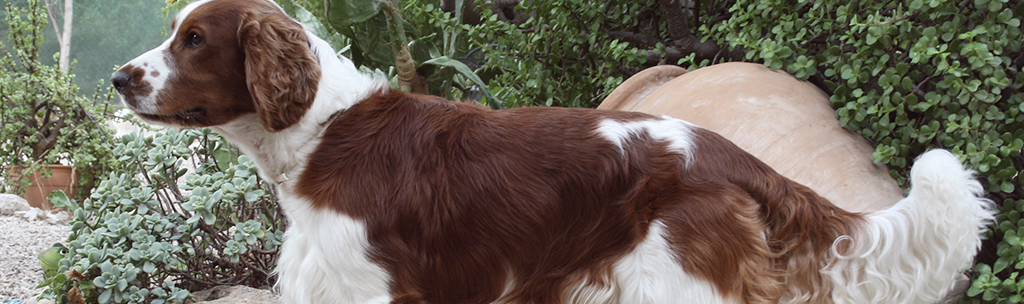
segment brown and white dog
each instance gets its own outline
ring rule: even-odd
[[[254,159],[263,177],[277,184],[280,203],[290,221],[277,270],[282,303],[928,303],[939,298],[961,270],[969,266],[980,244],[980,234],[993,216],[987,200],[977,197],[983,188],[951,153],[939,150],[926,153],[915,162],[910,195],[887,210],[859,215],[839,209],[807,188],[785,178],[720,136],[681,120],[634,113],[558,108],[523,108],[499,111],[386,88],[386,81],[367,76],[267,0],[202,0],[189,5],[174,19],[171,37],[158,47],[129,62],[111,77],[125,104],[148,122],[175,127],[211,127]]]

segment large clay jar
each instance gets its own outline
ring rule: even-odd
[[[782,71],[773,71],[760,64],[742,63],[726,63],[703,68],[690,72],[676,66],[659,66],[644,70],[627,80],[610,95],[598,108],[603,109],[642,112],[657,115],[666,115],[689,121],[720,134],[763,161],[785,176],[809,187],[842,208],[852,211],[867,211],[881,209],[891,205],[903,197],[903,191],[889,175],[887,168],[873,163],[871,155],[874,150],[873,146],[859,135],[840,127],[826,94],[811,84],[801,81]]]

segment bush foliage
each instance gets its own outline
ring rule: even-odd
[[[53,199],[54,205],[73,211],[67,256],[60,261],[59,274],[42,283],[49,287],[44,296],[63,300],[80,299],[88,303],[181,303],[193,292],[220,285],[272,286],[274,282],[271,272],[275,264],[285,222],[269,186],[257,176],[255,165],[245,156],[241,156],[209,129],[171,130],[153,136],[125,135],[113,152],[119,156],[120,168],[100,183],[88,198],[80,203],[64,198]]]
[[[105,123],[111,116],[111,93],[99,90],[91,97],[81,96],[73,74],[63,72],[55,65],[45,65],[40,60],[43,35],[47,19],[42,6],[38,0],[30,0],[25,8],[17,8],[10,2],[5,2],[6,22],[11,27],[7,38],[8,46],[0,41],[0,169],[0,179],[8,181],[0,186],[0,192],[22,193],[29,185],[28,177],[38,170],[46,171],[44,165],[59,164],[72,165],[81,175],[78,197],[85,197],[98,178],[110,171],[113,132]],[[24,166],[24,170],[18,171],[16,166]]]
[[[876,144],[875,161],[890,166],[893,175],[902,185],[915,156],[930,148],[949,148],[978,173],[991,198],[1002,208],[991,236],[995,248],[988,248],[980,257],[975,279],[964,302],[1016,303],[1021,301],[1024,282],[1017,274],[1024,266],[1024,253],[1022,249],[1024,200],[1021,150],[1024,145],[1024,73],[1018,73],[1024,64],[1022,21],[1024,3],[1008,1],[971,1],[915,0],[905,1],[737,1],[730,9],[732,17],[722,23],[700,28],[711,40],[743,48],[745,60],[762,62],[773,69],[783,69],[799,78],[811,80],[831,93],[831,98],[841,124],[865,136]]]

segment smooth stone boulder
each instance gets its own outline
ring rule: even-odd
[[[17,195],[11,194],[0,194],[0,215],[13,215],[17,212],[22,211],[28,211],[32,208],[27,201],[23,198]]]

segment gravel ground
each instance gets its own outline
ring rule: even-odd
[[[56,243],[65,241],[70,233],[65,225],[52,225],[44,221],[30,221],[20,217],[12,216],[0,216],[0,301],[15,299],[28,300],[37,296],[43,291],[34,288],[42,281],[43,275],[40,264],[36,255]]]

